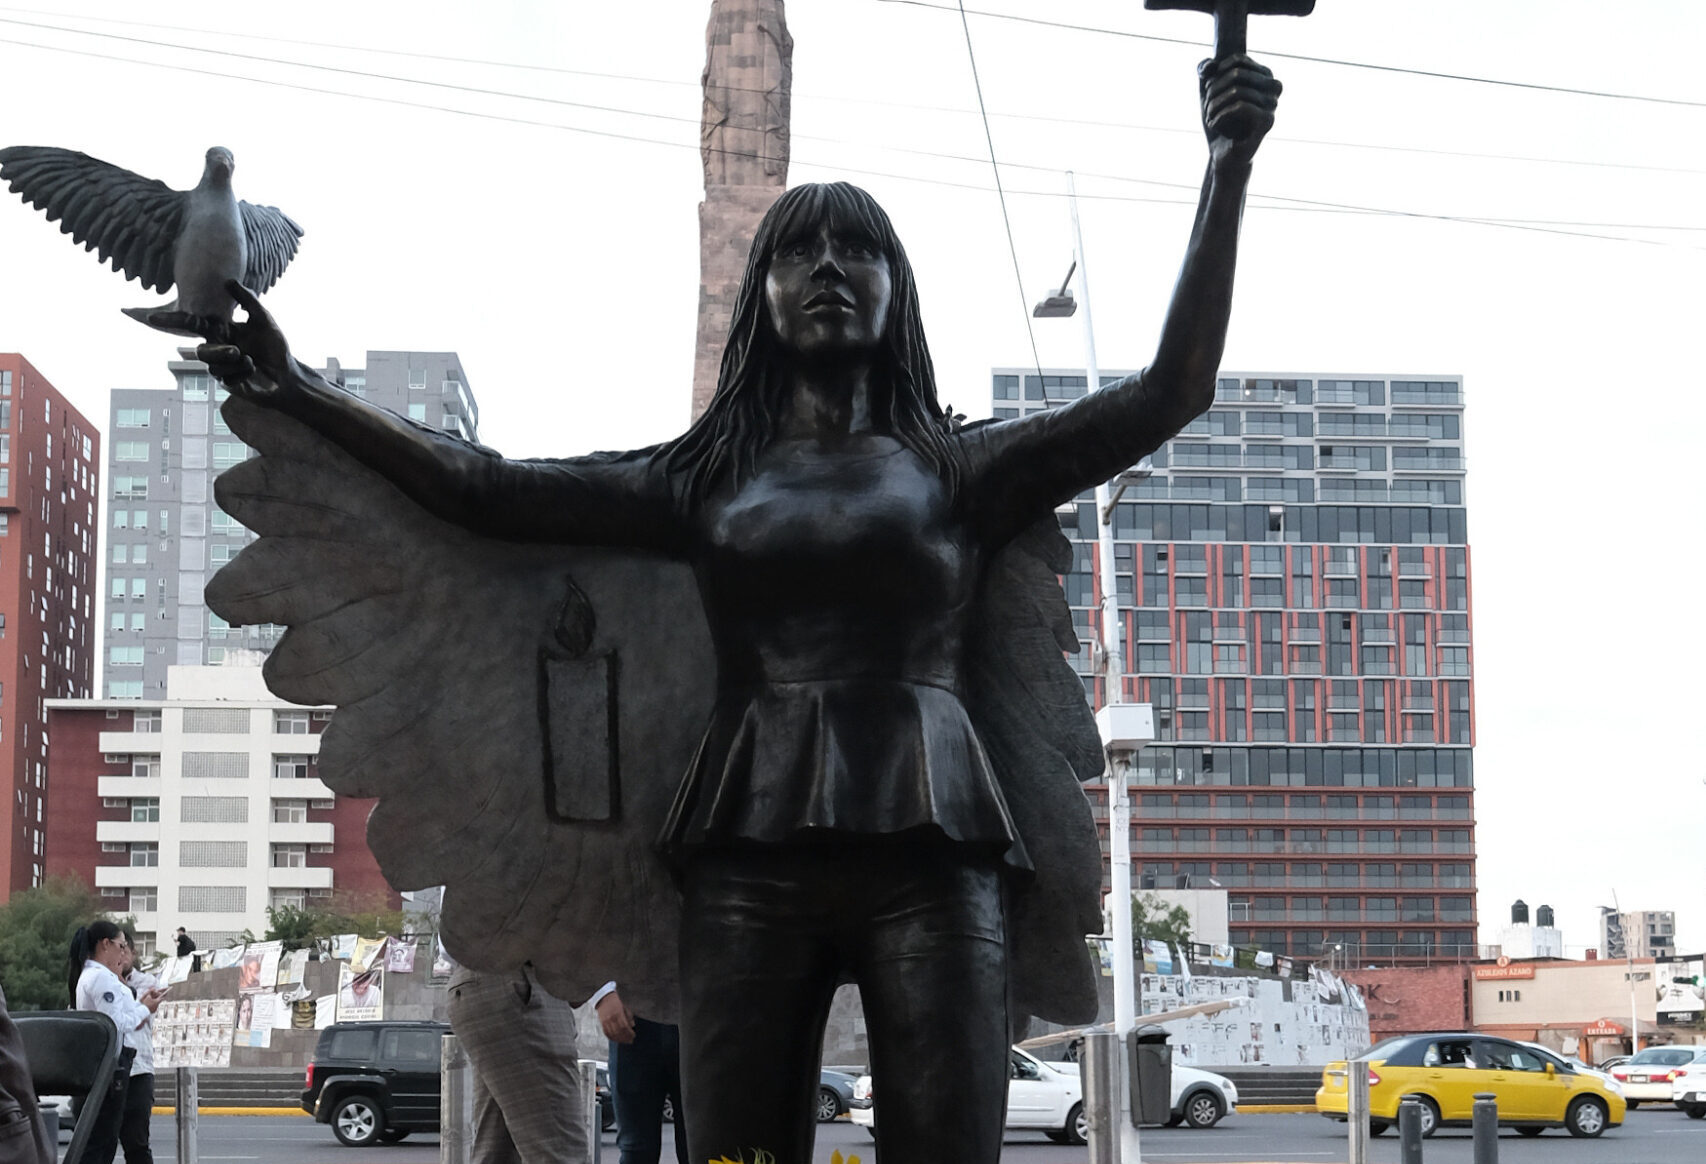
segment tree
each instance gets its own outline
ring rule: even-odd
[[[1192,920],[1190,912],[1181,905],[1170,905],[1162,898],[1152,892],[1134,892],[1132,896],[1132,929],[1135,955],[1141,958],[1145,941],[1154,939],[1166,943],[1170,948],[1180,947],[1188,951],[1192,942],[1191,929]]]
[[[104,910],[101,897],[75,878],[54,879],[39,887],[13,894],[0,911],[0,974],[10,1010],[67,1009],[71,1004],[66,988],[70,942],[77,929],[103,917],[129,929],[134,929],[134,918],[114,915]]]
[[[348,896],[323,909],[285,906],[268,908],[268,927],[262,940],[246,934],[244,940],[282,941],[284,951],[313,947],[321,940],[348,933],[371,938],[386,935],[399,935],[409,931],[404,913],[382,901]]]

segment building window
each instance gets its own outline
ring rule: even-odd
[[[247,843],[243,841],[180,841],[179,864],[183,867],[243,868],[247,863]]]
[[[246,709],[216,708],[186,708],[183,714],[183,729],[185,733],[204,734],[246,734],[250,727],[250,712]]]
[[[160,818],[160,803],[158,798],[133,798],[129,800],[130,818],[133,823],[139,823],[158,822]]]
[[[162,731],[161,711],[157,710],[139,711],[134,712],[133,731],[142,734],[156,734]]]
[[[287,755],[282,754],[273,756],[273,779],[309,779],[311,758],[307,755]]]
[[[186,752],[182,758],[182,775],[186,778],[244,779],[249,776],[249,755],[243,752]]]
[[[156,755],[134,755],[130,758],[131,776],[135,778],[159,778],[161,774],[160,756]]]
[[[305,799],[274,800],[272,808],[272,819],[274,823],[307,823],[308,803]]]
[[[116,441],[113,446],[113,459],[118,462],[147,462],[150,458],[150,443],[146,441]]]
[[[183,886],[179,889],[178,910],[185,913],[241,913],[246,907],[246,889],[242,886]],[[203,944],[212,949],[216,938],[205,933],[200,936]]]
[[[157,867],[159,863],[158,847],[157,843],[130,843],[129,848],[129,866],[134,867]]]
[[[306,896],[304,890],[297,888],[273,888],[270,893],[270,907],[275,910],[288,909],[304,910],[306,903]]]
[[[274,734],[308,734],[310,730],[309,723],[309,713],[305,711],[274,711]]]
[[[306,868],[307,846],[302,844],[272,844],[271,849],[271,865],[275,868]]]
[[[151,409],[121,409],[116,410],[115,426],[123,428],[146,428],[150,427]]]

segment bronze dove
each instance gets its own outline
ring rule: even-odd
[[[152,320],[157,313],[172,312],[229,323],[235,303],[225,285],[232,278],[259,293],[271,288],[293,257],[304,230],[277,208],[237,200],[232,189],[233,154],[222,146],[208,149],[201,179],[193,190],[182,191],[79,152],[55,147],[19,146],[0,149],[0,179],[79,243],[128,277],[163,294],[176,285],[177,301],[156,307],[121,309],[130,317],[176,334],[202,334]]]

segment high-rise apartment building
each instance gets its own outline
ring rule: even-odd
[[[53,700],[47,705],[53,736],[53,781],[56,803],[83,806],[74,812],[56,809],[48,826],[48,873],[74,877],[96,888],[112,913],[135,915],[139,942],[148,950],[182,924],[207,949],[219,948],[245,930],[266,932],[269,907],[333,906],[334,902],[398,905],[365,842],[365,822],[374,802],[335,796],[317,776],[320,736],[333,709],[298,707],[269,694],[256,667],[172,667],[165,697],[139,700]]]
[[[187,348],[169,366],[176,383],[172,389],[116,389],[111,393],[106,646],[103,691],[109,699],[163,699],[169,666],[254,662],[271,649],[283,629],[275,626],[231,627],[205,607],[202,590],[208,578],[252,539],[248,531],[214,504],[211,481],[220,472],[247,458],[251,452],[224,424],[217,407],[227,394]],[[345,390],[417,422],[469,439],[477,439],[478,411],[455,352],[368,352],[364,368],[344,368],[334,358],[322,372]]]
[[[1600,922],[1600,947],[1608,958],[1642,958],[1665,957],[1675,954],[1675,911],[1627,911],[1620,913],[1610,910],[1602,910]]]
[[[45,698],[90,694],[95,640],[92,628],[100,462],[100,438],[94,427],[20,354],[0,354],[0,789],[0,900],[43,879],[48,785]]]
[[[1463,397],[1460,379],[1341,378],[1225,374],[1212,408],[1153,456],[1153,471],[1123,477],[1113,515],[1126,700],[1154,704],[1159,740],[1139,754],[1133,802],[1133,878],[1153,886],[1219,886],[1228,890],[1232,941],[1278,953],[1371,962],[1476,956],[1470,574],[1464,501]],[[1076,555],[1065,585],[1082,641],[1099,641],[1096,509],[1088,495],[1059,513]],[[1084,395],[1085,375],[998,368],[993,375],[996,418],[1017,417]],[[1103,697],[1088,646],[1075,661],[1095,702]],[[1091,787],[1092,800],[1106,820],[1106,788]]]

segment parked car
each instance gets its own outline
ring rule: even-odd
[[[322,1031],[316,1049],[307,1066],[300,1105],[319,1122],[329,1124],[340,1143],[353,1147],[400,1141],[413,1132],[437,1133],[440,1129],[441,1040],[451,1027],[437,1022],[377,1021],[336,1023]],[[601,1125],[607,1131],[615,1125],[606,1066],[598,1063],[596,1079]]]
[[[1349,1072],[1367,1070],[1370,1090],[1371,1133],[1380,1134],[1396,1123],[1400,1101],[1413,1097],[1421,1101],[1423,1136],[1431,1136],[1440,1126],[1469,1126],[1476,1092],[1490,1092],[1498,1098],[1500,1125],[1514,1127],[1521,1135],[1536,1136],[1549,1127],[1563,1127],[1577,1137],[1596,1137],[1623,1122],[1626,1107],[1624,1097],[1596,1076],[1578,1072],[1554,1055],[1510,1040],[1466,1032],[1405,1036],[1382,1041],[1355,1059],[1328,1064],[1315,1098],[1318,1113],[1341,1122],[1347,1119]]]
[[[1079,1063],[1043,1061],[1016,1047],[1010,1053],[1006,1128],[1042,1130],[1057,1142],[1082,1145],[1088,1141]],[[1237,1109],[1238,1096],[1235,1084],[1221,1075],[1182,1065],[1172,1066],[1169,1126],[1185,1125],[1206,1129]],[[875,1132],[875,1114],[871,1076],[863,1075],[855,1082],[849,1120]]]
[[[1567,1056],[1538,1043],[1523,1041],[1522,1045],[1538,1052],[1545,1058],[1552,1059],[1558,1065],[1575,1071],[1579,1074],[1597,1078],[1609,1088],[1620,1095],[1625,1095],[1621,1083],[1608,1071],[1590,1066],[1575,1056]]]
[[[1595,1068],[1603,1072],[1609,1072],[1614,1068],[1628,1061],[1631,1056],[1625,1055],[1614,1055],[1606,1058],[1595,1064]]]
[[[371,1021],[333,1024],[323,1031],[307,1067],[300,1105],[319,1122],[329,1124],[338,1140],[347,1146],[366,1146],[379,1142],[397,1142],[414,1131],[435,1132],[439,1131],[441,1040],[451,1030],[447,1024],[431,1022]]]
[[[1673,1082],[1673,1102],[1688,1118],[1698,1120],[1706,1117],[1706,1072],[1696,1069]]]
[[[853,1095],[856,1077],[846,1073],[825,1068],[820,1072],[820,1086],[817,1099],[817,1115],[819,1122],[831,1122],[849,1110]],[[666,1097],[664,1103],[664,1120],[674,1122],[673,1103]]]
[[[1674,1086],[1677,1080],[1706,1072],[1706,1046],[1662,1046],[1645,1048],[1610,1072],[1622,1084],[1629,1108],[1635,1108],[1644,1102],[1673,1102]]]

